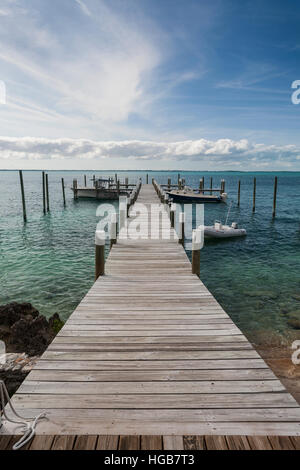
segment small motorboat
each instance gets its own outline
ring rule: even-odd
[[[246,230],[242,228],[238,228],[238,224],[236,222],[232,222],[231,226],[227,225],[222,225],[222,223],[218,221],[216,221],[213,226],[204,226],[204,236],[207,238],[223,238],[242,237],[247,235],[247,234]]]
[[[237,222],[232,222],[231,226],[227,225],[228,220],[232,205],[232,200],[231,202],[228,211],[224,226],[220,221],[215,221],[214,226],[204,226],[204,236],[207,238],[225,238],[242,237],[247,235],[246,229],[239,228]]]
[[[202,192],[197,192],[192,189],[186,185],[183,189],[179,189],[168,191],[167,192],[170,198],[172,198],[174,202],[191,203],[215,203],[226,202],[227,194],[223,193],[219,195],[207,195]]]

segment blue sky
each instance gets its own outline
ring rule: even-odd
[[[210,0],[26,0],[2,0],[0,7],[0,80],[6,85],[6,104],[0,104],[0,168],[34,168],[173,169],[300,170],[300,105],[291,104],[292,82],[300,78],[300,6],[293,0]]]

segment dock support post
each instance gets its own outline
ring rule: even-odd
[[[201,239],[201,235],[200,231],[196,229],[197,230],[193,230],[192,237],[192,273],[197,275],[199,278],[200,274],[200,252],[201,242],[200,244]]]
[[[73,179],[73,187],[74,199],[77,199],[78,198],[77,185],[77,179]],[[47,178],[47,175],[46,176]]]
[[[118,177],[116,173],[115,176],[115,183],[117,186]]]
[[[212,195],[213,183],[213,179],[211,176],[210,181],[210,195]]]
[[[96,180],[95,175],[93,175],[93,185],[95,188],[95,182]]]
[[[118,179],[116,183],[117,194],[119,195],[120,193],[120,182]]]
[[[21,187],[22,204],[23,212],[23,217],[25,223],[27,220],[26,210],[25,195],[24,189],[23,176],[22,170],[19,170],[20,183]]]
[[[254,214],[256,207],[256,179],[254,176],[253,185],[253,204],[252,211]]]
[[[175,221],[176,207],[176,203],[172,203],[171,205],[170,212],[170,217],[171,227],[174,228],[175,226]]]
[[[240,206],[240,194],[241,186],[241,182],[239,179],[238,184],[238,204],[237,202],[238,206]]]
[[[225,181],[223,178],[221,181],[221,188],[219,189],[221,189],[220,193],[222,194],[225,193]]]
[[[99,276],[100,276],[104,275],[105,269],[105,234],[104,230],[96,230],[95,235],[95,280],[97,280]]]
[[[127,190],[128,188],[128,177],[126,177],[125,180],[125,186]]]
[[[87,179],[85,174],[84,176],[84,184],[86,188],[87,186]]]
[[[273,202],[273,206],[272,217],[274,218],[276,215],[276,207],[277,191],[277,184],[278,180],[277,176],[275,176],[274,185],[274,189]]]
[[[65,192],[64,178],[61,178],[62,187],[63,199],[64,206],[66,205]]]
[[[46,194],[47,208],[47,212],[51,211],[50,210],[49,192],[49,190],[48,176],[47,172],[45,176],[46,178]]]
[[[148,174],[146,174],[146,184],[148,184],[149,178],[148,179]]]
[[[117,239],[117,215],[118,214],[114,213],[111,215],[110,230],[110,250],[115,243],[116,245]]]
[[[171,188],[171,178],[168,178],[168,190],[172,189]]]
[[[178,172],[178,189],[180,189],[179,185],[180,183],[180,175]]]
[[[185,214],[184,212],[180,212],[179,215],[179,231],[178,235],[179,239],[179,244],[180,242],[183,246],[184,244],[185,232],[184,228],[185,222]]]
[[[46,214],[46,197],[45,180],[45,173],[43,170],[42,175],[42,180],[43,196],[43,213]]]

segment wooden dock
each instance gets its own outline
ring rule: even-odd
[[[159,235],[155,241],[145,232],[141,240],[121,239],[113,246],[105,266],[106,274],[98,279],[13,397],[13,403],[21,414],[31,417],[45,410],[48,418],[38,423],[35,441],[52,448],[57,440],[74,447],[77,442],[90,442],[90,448],[124,448],[123,440],[131,448],[176,449],[244,446],[252,448],[279,446],[299,447],[300,425],[300,407],[196,275],[191,273],[191,264],[165,212],[163,230],[153,229]],[[153,185],[143,185],[137,201],[146,205],[159,203]],[[13,436],[21,432],[20,428],[4,421],[0,434]],[[7,445],[14,437],[3,436]]]

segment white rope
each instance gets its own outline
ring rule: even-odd
[[[0,380],[0,399],[3,415],[7,421],[14,424],[18,424],[23,425],[24,431],[23,435],[18,442],[13,445],[13,450],[18,450],[31,440],[35,434],[35,429],[37,424],[39,420],[45,417],[46,415],[45,413],[41,413],[34,418],[25,418],[19,415],[16,411],[12,404],[7,390],[4,381]],[[11,410],[15,417],[19,418],[21,421],[17,421],[13,419],[9,418],[5,410],[5,397]]]

